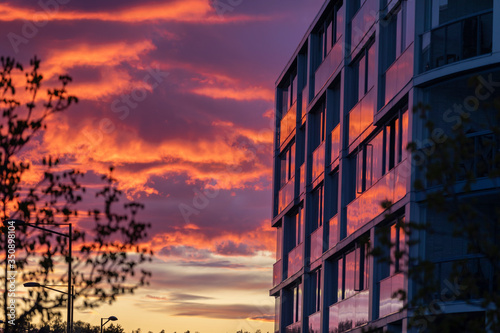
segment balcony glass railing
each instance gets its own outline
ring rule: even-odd
[[[309,320],[308,333],[320,333],[321,323],[321,312],[317,312],[309,316]]]
[[[301,328],[302,328],[301,322],[296,322],[292,324],[287,326],[286,329],[286,333],[300,333],[302,332]]]
[[[470,17],[443,25],[421,35],[422,55],[421,71],[425,71],[452,63],[492,52],[493,36],[493,13],[490,12]]]
[[[369,308],[369,290],[364,290],[353,296],[330,306],[329,311],[329,332],[335,332],[340,333],[345,332],[353,328],[364,325],[368,322]]]
[[[331,133],[331,163],[335,162],[339,157],[341,145],[340,134],[340,125],[337,125],[333,130]]]
[[[292,178],[283,186],[279,192],[279,213],[280,213],[293,201],[294,197],[294,191],[295,183],[294,178]]]
[[[282,118],[280,124],[280,145],[281,145],[286,142],[288,138],[289,138],[296,127],[296,108],[297,103],[294,103],[288,111]]]
[[[287,277],[290,277],[301,269],[304,263],[304,248],[303,244],[305,243],[301,243],[298,245],[288,253],[288,266]]]
[[[278,260],[273,266],[273,286],[275,286],[282,282],[283,265],[283,261],[282,260]]]
[[[321,226],[315,230],[310,236],[311,249],[310,254],[310,262],[314,262],[322,256],[324,248],[323,243],[323,226]]]
[[[325,145],[323,141],[318,147],[314,150],[312,158],[312,180],[313,182],[324,172],[325,168]]]
[[[385,74],[385,104],[392,100],[403,87],[410,81],[413,76],[413,68],[414,48],[414,44],[411,44],[406,50],[387,70]]]
[[[338,215],[336,215],[330,219],[329,224],[329,249],[335,246],[337,243],[339,239],[339,231],[338,226],[339,228],[338,221]]]
[[[343,38],[341,37],[332,48],[326,57],[321,64],[317,69],[315,73],[314,92],[315,97],[324,86],[328,80],[334,73],[341,63],[343,58]]]
[[[495,170],[499,170],[500,168],[499,152],[498,147],[500,147],[500,137],[492,133],[487,133],[486,132],[469,134],[465,140],[461,143],[460,152],[450,151],[451,155],[459,153],[461,158],[454,158],[460,160],[458,172],[453,174],[457,181],[461,181],[465,180],[469,177],[479,178],[490,177],[494,174]],[[431,187],[441,185],[444,179],[435,179],[431,181],[426,181],[426,186]]]
[[[406,195],[406,185],[409,178],[409,169],[408,160],[404,160],[380,179],[376,183],[357,198],[347,205],[347,237],[384,211],[381,204],[385,199],[395,203]]]
[[[404,286],[404,273],[399,273],[384,279],[379,282],[380,288],[379,313],[379,317],[381,318],[393,313],[400,311],[404,304],[402,300],[400,300],[399,294],[396,294],[399,290],[403,290]],[[393,297],[395,295],[397,296]]]
[[[375,107],[376,101],[376,95],[375,93],[376,89],[372,88],[351,110],[349,113],[349,145],[353,143],[370,125],[373,121]]]
[[[353,18],[351,22],[351,51],[357,46],[366,34],[371,26],[374,24],[377,18],[378,10],[378,1],[369,0],[364,2],[364,3]]]

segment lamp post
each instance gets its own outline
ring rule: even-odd
[[[44,231],[62,236],[68,238],[68,243],[69,247],[68,254],[68,281],[67,290],[66,294],[68,295],[67,316],[67,332],[70,333],[72,332],[72,305],[73,301],[71,295],[73,295],[72,290],[72,223],[52,223],[46,225],[63,226],[69,226],[69,231],[67,235],[63,233],[41,227],[35,224],[31,224],[19,219],[8,219],[3,221],[4,225],[8,227],[9,223],[17,225],[24,225],[28,226]],[[6,274],[6,282],[7,280],[7,259],[5,268]]]
[[[111,317],[105,318],[101,318],[101,333],[103,333],[103,329],[104,325],[110,321],[114,321],[118,320],[117,317],[113,316],[109,316]],[[103,320],[106,319],[107,319],[106,322],[103,323]]]
[[[59,285],[41,285],[40,283],[36,282],[28,282],[23,284],[24,287],[40,287],[52,290],[61,293],[68,295],[68,293],[51,287],[59,287]],[[74,307],[74,303],[73,301],[75,297],[74,290],[74,286],[72,286],[70,297],[67,298],[72,300],[71,301],[71,307],[70,316],[68,320],[71,324],[70,329],[73,330],[73,325]]]
[[[37,282],[27,282],[22,285],[25,287],[40,287],[55,291],[61,293],[68,295],[68,300],[71,300],[70,305],[71,305],[70,310],[70,314],[67,320],[68,320],[70,332],[74,331],[73,330],[73,321],[74,309],[74,305],[73,301],[75,296],[74,292],[74,288],[72,285],[71,294],[69,294],[65,292],[51,287],[59,287],[59,285],[43,285]]]

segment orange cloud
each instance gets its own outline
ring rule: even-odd
[[[257,100],[274,101],[274,90],[270,88],[264,88],[260,86],[249,86],[248,81],[230,77],[226,75],[201,69],[196,69],[183,66],[185,68],[200,74],[203,78],[194,80],[198,86],[192,89],[191,92],[200,95],[216,99],[233,99],[239,101],[246,101]]]
[[[207,250],[213,253],[218,253],[222,255],[237,256],[241,255],[245,256],[252,253],[255,255],[259,251],[265,251],[274,254],[275,248],[276,231],[270,227],[269,220],[265,220],[252,231],[243,233],[236,233],[222,232],[216,237],[211,238],[206,235],[202,229],[194,229],[186,227],[178,227],[176,231],[170,232],[158,233],[148,242],[147,247],[153,249],[154,253],[159,253],[167,244],[172,247],[190,245],[191,248],[203,251]],[[228,252],[220,251],[227,248],[228,243],[231,243],[237,247],[246,246],[249,250],[246,252]],[[190,255],[189,260],[196,259]],[[200,257],[199,260],[205,260],[206,258]]]
[[[26,8],[14,6],[7,4],[0,4],[0,21],[29,20],[34,22],[80,20],[95,20],[117,22],[126,22],[130,23],[150,21],[169,21],[203,23],[214,23],[237,22],[252,20],[259,20],[263,18],[244,16],[243,15],[226,17],[218,14],[215,9],[211,7],[209,1],[205,0],[178,0],[167,3],[145,4],[107,12],[95,11],[70,11],[64,10],[64,7],[50,8],[47,10],[40,6],[39,8]]]
[[[193,91],[191,92],[201,95],[209,97],[216,99],[225,99],[223,98],[238,100],[238,101],[259,100],[263,100],[272,101],[274,98],[274,94],[272,89],[267,89],[259,87],[249,87],[240,89],[227,87],[202,87],[191,90]]]
[[[49,152],[55,156],[67,156],[72,162],[65,166],[105,173],[110,164],[117,166],[117,176],[124,189],[134,192],[157,193],[154,189],[146,185],[151,176],[166,176],[178,174],[187,174],[190,179],[211,182],[216,181],[218,189],[232,189],[253,187],[252,183],[270,177],[268,166],[257,157],[255,149],[233,144],[238,136],[244,136],[256,144],[256,148],[267,152],[271,142],[271,133],[266,131],[261,133],[249,129],[232,127],[221,124],[222,130],[226,135],[210,139],[201,138],[197,141],[189,141],[178,139],[171,139],[163,142],[153,143],[140,140],[135,129],[127,127],[122,123],[113,123],[109,118],[95,119],[86,119],[79,128],[70,128],[64,115],[58,115],[57,119],[53,119],[49,125],[49,129],[44,136],[42,149],[31,153],[31,159],[37,154],[41,156]],[[147,165],[138,173],[120,168],[120,165],[135,164]]]

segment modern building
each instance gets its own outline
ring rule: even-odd
[[[432,154],[432,140],[441,140],[466,114],[472,119],[479,116],[477,103],[493,105],[500,95],[500,0],[326,0],[276,83],[276,125],[274,149],[273,208],[272,226],[277,230],[277,259],[273,269],[273,287],[269,294],[276,299],[275,332],[360,332],[369,326],[385,332],[409,332],[418,330],[409,327],[410,310],[400,311],[404,302],[392,297],[398,289],[406,290],[411,300],[414,284],[404,273],[407,261],[394,255],[399,252],[421,255],[435,262],[438,275],[450,270],[451,262],[460,259],[469,260],[470,266],[487,275],[492,273],[479,257],[468,255],[465,245],[452,236],[428,234],[423,229],[415,235],[421,241],[410,247],[401,226],[404,220],[432,223],[446,231],[446,218],[425,208],[423,190],[415,188],[415,182],[421,174],[418,164],[418,154]],[[495,152],[488,152],[483,143],[494,135],[471,122],[466,131],[476,144],[476,153],[468,163],[464,163],[464,176],[469,171],[481,178],[479,165],[488,166]],[[447,305],[439,311],[447,314],[484,316],[484,310],[458,298],[445,300]],[[494,185],[486,181],[476,183],[474,195],[483,202],[487,210],[495,206],[489,195]],[[370,248],[383,245],[379,231],[384,232],[394,245],[386,250],[388,262],[367,255]],[[429,116],[437,126],[431,134],[425,125],[426,120],[411,110],[418,104],[430,106]],[[409,142],[417,143],[420,149],[413,160],[406,148]],[[389,211],[381,207],[384,200],[393,203]],[[426,189],[434,186],[429,182],[423,182]],[[471,86],[471,77],[476,77],[476,84]],[[426,331],[423,323],[419,331]]]

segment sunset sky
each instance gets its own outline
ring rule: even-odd
[[[150,245],[155,252],[152,284],[131,296],[121,297],[116,304],[91,311],[75,311],[75,319],[98,325],[100,318],[115,315],[127,332],[140,327],[143,332],[164,330],[171,332],[197,331],[201,333],[234,332],[239,329],[273,331],[274,300],[267,295],[271,286],[275,236],[270,226],[271,206],[272,117],[275,82],[324,0],[111,0],[107,1],[89,0],[3,1],[0,5],[1,55],[14,57],[27,65],[34,54],[42,59],[41,70],[49,84],[60,74],[69,73],[74,79],[69,91],[80,98],[80,104],[50,120],[49,128],[36,150],[29,153],[32,158],[46,154],[62,156],[69,166],[101,174],[112,164],[117,167],[116,175],[128,196],[147,204],[141,218],[152,222]]]

